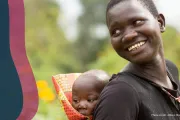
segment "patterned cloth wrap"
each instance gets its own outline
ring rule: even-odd
[[[81,114],[72,107],[72,86],[77,77],[82,73],[70,73],[68,74],[60,74],[52,76],[52,80],[57,94],[58,96],[59,102],[60,100],[60,107],[63,108],[63,109],[67,116],[68,120],[92,120],[92,117],[88,117]]]

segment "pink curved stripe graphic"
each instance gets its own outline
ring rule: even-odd
[[[11,55],[15,65],[21,83],[23,95],[23,107],[21,112],[17,120],[30,120],[33,118],[37,111],[38,105],[38,94],[35,79],[33,75],[32,70],[29,63],[26,55],[25,44],[25,13],[23,0],[8,0],[9,7],[10,27],[10,45]]]

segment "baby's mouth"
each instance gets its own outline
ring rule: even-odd
[[[87,115],[86,110],[81,109],[81,110],[78,111],[79,113],[85,115],[86,116]]]
[[[139,42],[133,45],[128,48],[128,51],[132,51],[136,50],[142,46],[147,42],[144,41],[140,41],[142,42]]]

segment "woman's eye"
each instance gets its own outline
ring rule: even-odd
[[[122,32],[118,29],[117,29],[113,31],[112,36],[116,37],[121,34],[119,33]]]
[[[136,20],[136,22],[135,20],[133,24],[137,26],[140,25],[142,25],[144,21],[142,20]]]

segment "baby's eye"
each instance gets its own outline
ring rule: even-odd
[[[145,22],[142,20],[137,20],[132,23],[136,26],[141,25]]]
[[[115,29],[114,31],[113,29],[112,36],[117,37],[119,34],[120,36],[121,31],[119,29]]]
[[[79,101],[75,99],[73,101],[74,103],[78,103]]]
[[[88,102],[94,102],[94,99],[89,99]]]

